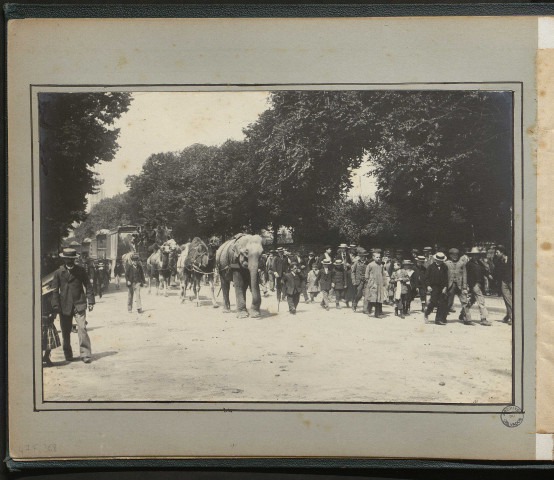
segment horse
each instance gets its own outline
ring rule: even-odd
[[[215,297],[214,284],[215,254],[211,246],[206,244],[200,238],[196,237],[190,243],[185,245],[178,260],[178,272],[179,272],[181,292],[180,291],[181,303],[185,302],[187,286],[191,282],[196,300],[196,306],[200,305],[199,293],[203,277],[207,275],[212,295],[212,304],[214,308],[219,308]]]

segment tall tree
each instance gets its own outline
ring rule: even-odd
[[[86,215],[86,195],[95,193],[101,182],[93,171],[93,166],[102,161],[108,162],[112,160],[118,148],[117,140],[120,130],[113,127],[114,121],[127,111],[132,97],[127,93],[105,92],[94,93],[40,93],[38,98],[39,108],[40,148],[41,228],[41,240],[43,251],[49,251],[57,248],[61,239],[66,236],[72,225],[85,219]]]

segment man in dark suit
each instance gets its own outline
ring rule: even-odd
[[[295,314],[302,290],[302,278],[299,272],[299,267],[297,262],[293,262],[290,267],[290,271],[284,274],[283,279],[283,289],[286,294],[286,296],[290,314]]]
[[[430,300],[427,306],[424,316],[426,322],[428,321],[428,317],[436,306],[437,309],[435,323],[439,325],[446,325],[447,321],[448,307],[447,289],[448,287],[448,267],[445,265],[446,257],[442,252],[437,252],[433,257],[435,262],[429,266],[426,272],[426,283],[428,291],[430,291]]]
[[[273,261],[273,270],[276,284],[277,298],[279,300],[284,299],[285,294],[282,290],[282,283],[284,274],[288,272],[288,259],[284,255],[284,250],[281,246],[277,250],[277,255]]]
[[[140,290],[142,286],[146,283],[142,265],[138,264],[139,257],[138,253],[133,253],[131,256],[131,263],[126,266],[125,273],[126,282],[128,289],[128,312],[131,313],[134,299],[136,303],[138,313],[142,313]]]
[[[60,255],[65,264],[55,271],[52,283],[53,292],[52,305],[55,313],[59,313],[62,333],[64,356],[70,362],[73,358],[70,337],[73,317],[77,325],[80,350],[80,355],[84,363],[91,363],[91,345],[86,326],[86,310],[92,311],[95,301],[93,289],[89,279],[83,267],[74,264],[78,256],[76,250],[71,248],[65,248]]]

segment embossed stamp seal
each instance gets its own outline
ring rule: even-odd
[[[522,412],[521,408],[515,405],[509,405],[504,408],[502,412],[500,417],[503,424],[508,427],[513,428],[519,426],[523,422],[524,416],[523,412]]]

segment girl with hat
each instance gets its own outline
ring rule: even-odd
[[[408,295],[408,289],[409,277],[406,271],[402,267],[400,260],[393,260],[393,272],[390,278],[389,288],[392,290],[395,307],[395,315],[398,316],[399,314],[401,318],[405,318],[404,311]]]
[[[307,279],[307,290],[310,297],[309,302],[312,303],[314,302],[315,298],[319,293],[319,268],[317,262],[313,262],[312,267],[308,274]]]
[[[53,310],[51,301],[53,289],[48,285],[44,285],[42,289],[41,304],[41,334],[43,355],[41,360],[46,367],[54,366],[50,359],[50,354],[52,350],[61,346],[61,342],[56,328],[54,322],[56,315]]]

